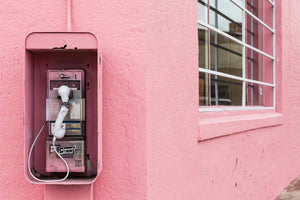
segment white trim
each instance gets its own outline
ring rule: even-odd
[[[273,106],[276,107],[276,60],[277,59],[273,60],[273,84],[275,85],[273,89]],[[273,37],[273,55],[275,58],[276,54],[276,32],[274,32]],[[274,5],[273,9],[273,27],[275,31],[276,29],[276,8]],[[275,4],[276,0],[274,0],[274,4]]]
[[[219,53],[218,48],[215,47],[215,58],[214,63],[215,61],[214,65],[215,71],[218,71],[218,57]],[[216,104],[218,107],[218,101],[219,97],[218,88],[219,83],[215,81],[214,83],[215,87],[214,90],[215,88],[215,94]],[[215,11],[215,25],[217,29],[218,27],[218,15]],[[214,39],[215,39],[214,43],[218,45],[218,36],[216,33]],[[218,11],[218,1],[215,1],[215,7]],[[218,76],[213,77],[217,80],[218,78]]]
[[[246,107],[238,106],[230,106],[222,107],[224,106],[215,107],[211,106],[211,107],[204,106],[200,106],[199,111],[200,112],[207,112],[224,111],[235,111],[252,110],[275,110],[275,107],[271,107],[255,106],[244,106]]]
[[[275,7],[275,2],[273,2],[270,0],[268,0],[271,5],[272,3],[273,7]],[[274,0],[274,1],[275,1],[276,0]],[[275,29],[275,28],[274,27],[274,29]]]
[[[254,62],[255,61],[251,60],[251,79],[254,79]],[[252,86],[251,91],[251,105],[253,105],[254,99],[254,89]],[[254,29],[254,25],[253,20],[254,20],[252,17],[251,22],[251,30],[253,33]],[[249,36],[251,37],[251,46],[255,45],[254,44],[254,37],[253,35]],[[251,9],[252,13],[254,11],[253,7],[254,3],[254,0],[251,0],[251,7],[252,5]],[[251,59],[255,58],[254,57],[254,54],[252,49],[251,54]],[[253,84],[252,85],[253,87]]]
[[[275,85],[270,83],[263,82],[249,79],[240,77],[238,76],[228,74],[220,72],[219,72],[212,70],[201,68],[199,68],[199,72],[201,72],[214,75],[220,76],[228,78],[235,80],[249,82],[249,83],[253,83],[266,86],[275,87]]]
[[[246,47],[255,51],[258,53],[259,53],[273,60],[275,60],[275,57],[268,54],[250,45],[246,44],[245,45]]]
[[[246,81],[245,83],[246,75],[246,49],[245,45],[244,46],[243,44],[242,51],[242,75],[244,80],[242,84],[242,106],[245,107],[246,105],[246,97],[247,99],[246,90]],[[246,15],[244,10],[243,9],[242,20],[242,42],[245,44],[246,42],[246,25],[245,27],[246,21]],[[245,8],[246,0],[243,0],[243,4]]]

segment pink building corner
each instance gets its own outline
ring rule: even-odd
[[[150,200],[243,199],[248,200],[261,199],[274,200],[292,180],[299,175],[299,120],[298,110],[300,105],[299,86],[299,48],[300,41],[297,36],[300,23],[298,19],[300,6],[296,0],[284,1],[276,0],[276,109],[266,110],[199,112],[199,99],[197,17],[197,1],[163,1],[153,0],[145,2],[137,1],[72,1],[70,20],[73,32],[90,32],[96,36],[102,57],[102,131],[102,172],[93,184],[84,186],[38,185],[29,183],[24,176],[24,118],[25,37],[32,32],[66,32],[68,26],[66,1],[29,1],[19,2],[10,0],[1,3],[0,66],[0,83],[1,87],[0,110],[0,126],[2,130],[0,158],[1,173],[0,184],[0,199],[79,199]]]

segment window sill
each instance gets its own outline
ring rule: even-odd
[[[260,113],[237,115],[232,116],[212,117],[201,118],[199,124],[199,131],[198,142],[204,141],[210,139],[222,137],[239,133],[251,130],[282,125],[283,123],[283,115],[279,113],[275,112],[268,112],[266,113]]]

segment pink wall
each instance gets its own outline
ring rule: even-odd
[[[258,112],[223,112],[204,114],[198,114],[197,11],[197,2],[175,0],[171,2],[158,0],[144,1],[122,1],[118,0],[84,1],[73,0],[73,31],[88,31],[94,33],[98,39],[103,58],[103,171],[94,184],[94,199],[137,200],[228,199],[274,199],[290,181],[300,173],[300,159],[299,152],[300,138],[298,133],[300,113],[299,76],[300,71],[299,62],[299,11],[300,7],[297,0],[286,1],[277,11],[283,15],[277,24],[282,24],[282,36],[280,28],[278,36],[283,38],[277,43],[278,55],[278,79],[281,83],[278,90],[278,111],[284,114],[259,112],[264,116],[275,115],[277,121],[267,127],[261,128],[261,119],[253,117]],[[15,1],[9,0],[1,2],[0,11],[0,124],[2,136],[0,140],[0,199],[44,199],[44,185],[31,185],[24,179],[23,130],[24,94],[23,83],[25,61],[24,41],[27,34],[36,31],[66,31],[66,1]],[[249,118],[258,125],[249,128],[245,122],[237,125],[242,132],[231,128],[232,121],[221,124],[215,123],[214,133],[218,136],[233,134],[217,138],[199,142],[196,139],[203,136],[203,131],[208,129],[207,121],[234,119],[233,114],[245,120]]]

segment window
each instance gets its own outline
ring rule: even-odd
[[[276,104],[275,99],[276,94],[275,77],[275,0],[198,0],[198,28],[199,62],[199,101],[200,111],[230,110],[239,109],[274,109]]]

